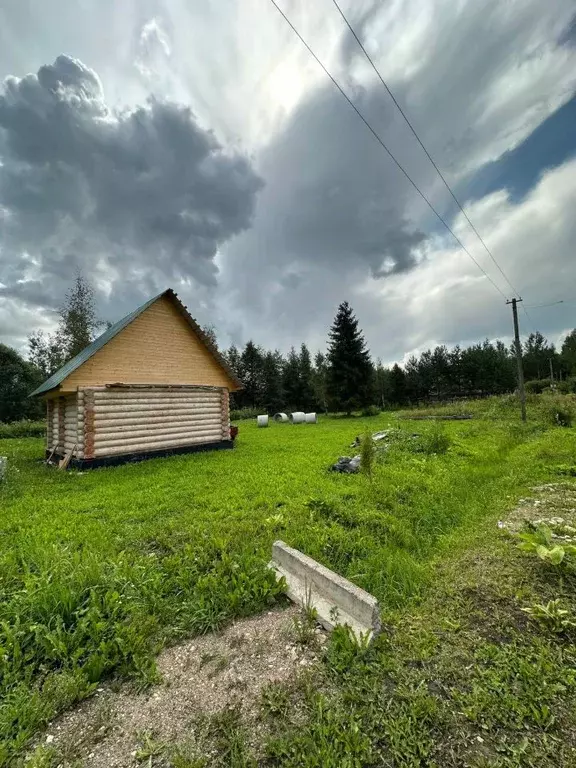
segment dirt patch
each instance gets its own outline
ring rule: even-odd
[[[520,531],[526,521],[536,524],[541,521],[547,521],[557,519],[570,523],[576,521],[576,483],[559,482],[537,486],[532,489],[534,497],[520,499],[516,508],[509,513],[504,521],[498,523],[499,527],[512,533],[516,533]]]
[[[267,684],[287,681],[314,665],[327,635],[319,628],[312,630],[318,642],[299,644],[293,621],[300,616],[300,610],[293,606],[284,610],[275,610],[253,618],[236,622],[220,634],[198,637],[162,652],[156,661],[163,682],[144,693],[135,693],[127,686],[115,691],[111,685],[100,687],[94,697],[50,724],[41,741],[55,748],[62,757],[62,766],[74,760],[95,768],[125,768],[142,765],[142,743],[174,744],[194,737],[194,731],[199,719],[238,706],[244,719],[257,722],[262,689]]]

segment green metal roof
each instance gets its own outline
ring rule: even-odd
[[[164,291],[151,299],[113,325],[77,355],[66,363],[62,367],[31,393],[30,397],[41,395],[59,386],[68,376],[82,365],[106,344],[150,306],[168,291]]]

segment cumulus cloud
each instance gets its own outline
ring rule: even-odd
[[[473,319],[476,302],[491,304],[500,297],[464,253],[453,259],[454,245],[446,231],[325,77],[301,99],[259,157],[266,187],[259,199],[254,228],[226,248],[223,271],[227,308],[233,307],[246,336],[254,332],[265,344],[286,346],[302,336],[315,345],[324,345],[325,331],[340,300],[354,297],[376,354],[391,356],[422,342],[414,338],[412,323],[420,323],[421,333],[430,335],[429,319],[408,313],[416,296],[439,296],[440,315],[447,318],[445,341],[453,337],[449,318],[455,301],[471,311],[467,323],[460,314],[454,327],[462,337],[507,332],[506,310],[499,311],[500,332],[491,320]],[[575,54],[557,40],[573,14],[569,2],[561,2],[554,13],[542,14],[539,2],[527,2],[513,14],[494,1],[483,5],[482,14],[473,2],[455,6],[443,0],[428,4],[410,0],[399,5],[367,3],[346,9],[388,81],[452,184],[460,184],[459,196],[466,201],[466,180],[473,169],[521,142],[575,88]],[[335,52],[322,50],[321,37],[307,37],[399,160],[449,223],[459,212],[351,37],[344,33]],[[394,298],[395,316],[383,318],[377,306],[381,292],[398,283],[407,293]],[[471,230],[460,228],[461,238],[489,273],[496,270]],[[453,264],[468,263],[465,281],[442,268],[444,251]],[[305,14],[290,7],[290,14],[305,31]],[[493,221],[481,221],[477,228],[487,236]],[[521,269],[519,284],[526,288],[526,276]],[[498,271],[492,277],[503,283]]]
[[[542,175],[539,182],[520,203],[515,204],[504,189],[475,202],[469,214],[482,230],[488,232],[487,241],[513,282],[521,286],[529,317],[520,311],[521,332],[525,336],[534,330],[532,323],[555,341],[562,329],[574,327],[574,306],[570,304],[531,309],[530,305],[572,298],[576,272],[573,254],[573,244],[576,238],[576,222],[571,213],[576,205],[576,158]],[[397,276],[377,286],[370,280],[357,290],[357,297],[364,309],[369,328],[385,328],[386,344],[380,347],[388,360],[402,359],[408,352],[425,349],[437,343],[470,343],[483,338],[510,337],[512,333],[510,308],[461,250],[439,240],[430,249],[427,260],[417,272]],[[455,224],[458,234],[463,235],[467,224],[460,215]],[[377,334],[371,330],[371,342],[376,346]]]
[[[170,38],[162,20],[158,17],[153,17],[143,24],[136,45],[134,64],[135,68],[140,75],[146,87],[151,93],[168,94],[172,96],[180,90],[177,88],[178,80],[172,59],[172,48]]]
[[[95,66],[105,85],[107,102],[94,72],[56,63],[56,87],[40,85],[40,75],[16,81],[10,131],[0,127],[0,154],[6,157],[0,172],[0,289],[35,307],[55,305],[75,265],[82,265],[97,285],[102,315],[113,320],[168,283],[174,285],[201,320],[215,323],[225,341],[255,340],[284,349],[303,339],[319,347],[339,301],[352,300],[375,354],[391,360],[424,343],[507,333],[510,311],[465,255],[458,253],[426,206],[398,172],[271,5],[254,0],[196,4],[178,0],[146,0],[134,5],[105,0],[57,0],[58,16],[40,0],[28,0],[26,13],[17,3],[0,30],[0,74],[36,69],[60,50],[72,50]],[[481,167],[517,146],[573,93],[576,83],[576,48],[573,44],[573,1],[507,3],[442,0],[387,2],[342,0],[344,9],[431,152],[463,201],[472,196],[469,180]],[[282,6],[440,212],[458,227],[457,210],[329,1],[283,0]],[[505,239],[500,220],[515,233],[514,204],[503,191],[470,214],[487,241],[498,230],[495,252],[530,301],[537,302],[548,273],[535,262],[528,273],[524,251]],[[465,243],[496,280],[501,279],[471,231],[460,228]],[[242,154],[225,152],[220,145],[249,147],[264,188]],[[568,257],[549,240],[541,245],[564,265]],[[183,105],[192,104],[201,124],[213,127],[215,135],[205,132]],[[546,169],[545,154],[534,165]]]
[[[263,184],[246,157],[225,151],[211,132],[198,125],[189,107],[153,99],[133,110],[115,111],[107,106],[98,75],[77,59],[60,55],[53,64],[41,67],[36,75],[6,78],[0,94],[0,188],[2,271],[9,273],[3,291],[26,298],[36,287],[29,274],[34,265],[41,265],[39,279],[45,283],[69,278],[72,265],[84,265],[88,273],[102,259],[124,278],[145,267],[164,276],[165,281],[194,278],[199,284],[214,285],[218,271],[213,260],[223,243],[250,225],[257,192]]]

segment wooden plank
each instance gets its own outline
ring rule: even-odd
[[[49,455],[46,460],[46,464],[50,464],[58,447],[57,444],[54,444]]]
[[[67,451],[63,459],[59,462],[58,469],[63,470],[67,469],[70,462],[73,454],[76,448],[75,444],[74,447]]]

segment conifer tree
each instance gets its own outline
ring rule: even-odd
[[[327,375],[327,392],[330,409],[345,411],[348,415],[355,409],[370,404],[371,394],[372,365],[363,335],[358,326],[358,322],[348,302],[343,302],[339,307],[329,334],[329,347],[327,357],[328,366]]]

